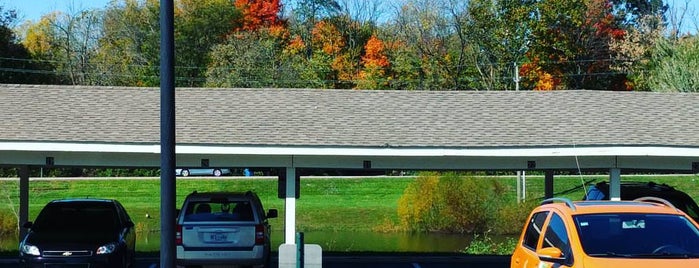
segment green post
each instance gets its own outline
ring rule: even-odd
[[[296,267],[299,268],[303,268],[304,266],[304,236],[303,232],[297,232],[296,237],[297,252],[296,257],[297,257],[296,262]]]

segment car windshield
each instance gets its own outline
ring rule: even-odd
[[[104,202],[62,202],[48,204],[40,213],[37,217],[32,227],[33,230],[39,232],[83,232],[106,231],[112,231],[118,229],[118,216],[112,204]]]
[[[579,215],[574,218],[583,249],[589,256],[607,257],[699,257],[699,230],[684,216],[665,214],[646,214],[625,213],[621,214],[593,214]]]
[[[185,210],[184,221],[192,221],[196,222],[203,221],[254,221],[254,216],[252,207],[249,201],[229,201],[225,199],[223,200],[197,201],[193,202],[189,202]]]

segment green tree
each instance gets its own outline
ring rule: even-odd
[[[6,10],[0,5],[0,83],[53,83],[54,76],[50,66],[33,60],[29,51],[23,44],[18,41],[12,26],[17,22],[17,16],[15,10]]]
[[[699,38],[695,36],[681,39],[676,41],[665,39],[658,42],[652,53],[648,73],[649,87],[654,91],[689,92],[699,92]]]
[[[233,31],[241,26],[241,13],[235,8],[230,0],[180,0],[177,9],[175,19],[176,65],[177,86],[200,86],[204,84],[207,65],[211,62],[209,52],[215,46],[224,42]]]
[[[159,86],[158,67],[160,62],[159,57],[159,2],[155,0],[140,1],[136,0],[111,1],[104,14],[103,35],[100,41],[100,49],[96,60],[101,63],[97,67],[101,76],[102,84],[107,85],[136,86]]]
[[[274,31],[280,28],[268,28],[255,31],[243,31],[231,36],[224,44],[214,46],[211,53],[211,63],[208,69],[206,86],[215,87],[241,87],[252,88],[275,87],[283,87],[288,85],[293,76],[287,76],[290,69],[282,63],[282,49],[286,44],[283,33]]]
[[[473,54],[473,64],[475,71],[476,88],[490,90],[516,89],[514,78],[515,74],[518,70],[518,66],[524,59],[531,38],[530,34],[533,21],[533,15],[536,2],[532,0],[474,0],[470,2],[468,11],[470,16],[465,28],[468,29],[468,35],[476,51]]]
[[[27,30],[25,43],[27,47],[31,48],[34,58],[47,62],[52,62],[56,72],[66,84],[82,85],[95,84],[98,79],[94,75],[94,59],[98,49],[98,41],[101,36],[101,12],[96,10],[85,10],[83,11],[55,12],[44,15],[36,25],[30,25]]]

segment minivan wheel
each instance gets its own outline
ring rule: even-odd
[[[190,175],[190,174],[189,170],[185,169],[184,169],[182,170],[181,171],[181,175],[184,177],[186,177]]]
[[[222,175],[222,171],[218,169],[216,169],[213,171],[213,175],[217,177],[221,176]]]

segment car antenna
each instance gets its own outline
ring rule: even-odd
[[[586,188],[584,180],[582,175],[581,168],[579,162],[578,156],[576,151],[574,150],[574,155],[576,163],[576,165],[578,173],[583,189],[585,196],[585,200],[587,200],[589,199],[588,192]],[[575,149],[576,147],[575,141],[573,144],[573,148]]]

